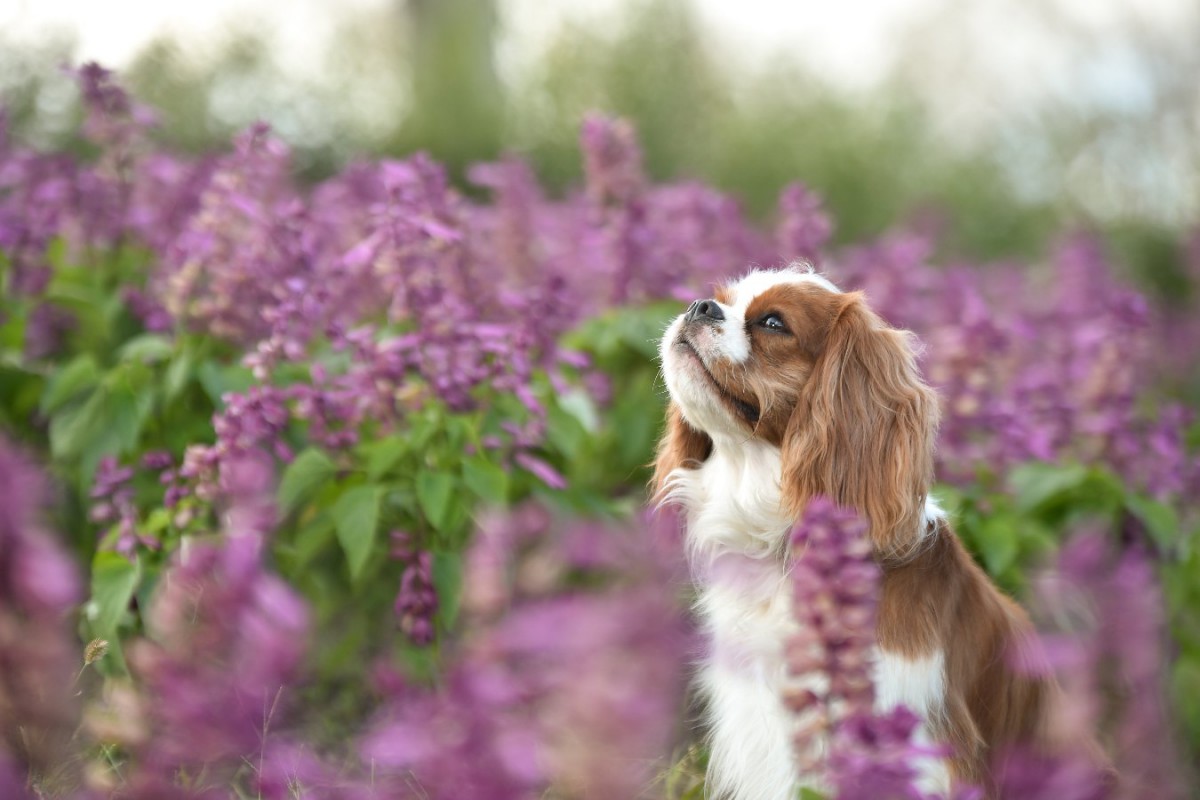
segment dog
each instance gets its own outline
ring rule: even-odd
[[[681,505],[686,521],[688,550],[698,596],[697,609],[708,645],[698,682],[705,700],[710,752],[707,785],[710,795],[738,800],[783,800],[794,797],[797,786],[821,776],[799,776],[794,745],[795,718],[783,703],[788,677],[784,644],[796,629],[785,559],[788,536],[812,497],[823,496],[862,515],[882,578],[876,618],[877,645],[873,673],[876,710],[907,706],[922,720],[918,736],[949,748],[950,755],[921,766],[921,787],[948,791],[952,785],[975,784],[993,794],[992,761],[1010,747],[1057,747],[1050,719],[1060,691],[1048,672],[1014,667],[1015,654],[1032,651],[1034,631],[1025,611],[997,589],[962,546],[930,493],[939,410],[937,394],[920,377],[915,336],[887,325],[857,292],[845,292],[809,268],[794,266],[776,271],[757,270],[716,290],[714,298],[696,301],[667,328],[659,350],[669,398],[666,427],[657,451],[651,488],[658,502]]]

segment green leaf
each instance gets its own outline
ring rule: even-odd
[[[134,594],[138,607],[144,609],[149,607],[159,583],[164,565],[156,565],[139,562],[140,574]]]
[[[337,537],[346,556],[352,580],[357,581],[361,575],[369,556],[376,537],[381,502],[384,492],[381,487],[369,485],[349,489],[338,500],[332,510]]]
[[[391,469],[409,449],[409,443],[406,437],[398,435],[393,435],[373,443],[368,448],[363,448],[367,454],[367,463],[366,470],[369,481],[377,481]]]
[[[142,424],[153,407],[152,393],[148,391],[136,392],[130,386],[118,384],[110,389],[108,395],[107,422],[110,427],[105,438],[104,450],[112,449],[125,453],[134,451],[140,437]]]
[[[52,417],[49,430],[51,453],[55,459],[74,458],[84,451],[88,445],[104,432],[107,398],[107,390],[97,389],[84,403],[61,412]]]
[[[319,488],[336,473],[336,466],[320,449],[310,448],[300,453],[286,469],[281,480],[278,492],[278,502],[282,513],[286,515],[298,508]]]
[[[468,488],[485,502],[494,505],[504,505],[507,499],[508,487],[508,475],[504,470],[482,458],[476,457],[463,463],[463,479]]]
[[[1200,660],[1193,654],[1180,656],[1172,666],[1170,679],[1178,717],[1194,735],[1200,731]]]
[[[452,628],[456,620],[460,605],[462,582],[462,557],[460,553],[448,551],[434,551],[432,563],[432,578],[438,598],[440,619],[445,629]]]
[[[182,353],[175,358],[167,368],[163,381],[164,398],[168,403],[174,400],[183,391],[193,374],[193,360],[190,354]]]
[[[200,364],[196,374],[202,386],[215,406],[219,409],[225,407],[222,398],[225,393],[245,393],[254,383],[254,377],[250,370],[240,365],[222,365],[212,360],[206,360]]]
[[[41,375],[34,371],[15,364],[0,363],[0,427],[20,428],[25,429],[29,427],[29,420],[44,397],[45,380]]]
[[[121,555],[110,551],[99,551],[93,560],[91,592],[91,600],[87,607],[87,616],[91,624],[94,635],[101,638],[115,639],[118,626],[128,608],[141,576],[140,562],[136,560],[132,562]]]
[[[984,519],[977,534],[977,543],[988,572],[994,576],[1000,575],[1015,561],[1018,551],[1018,543],[1016,523],[1015,519],[1005,516],[992,516]]]
[[[91,270],[86,270],[80,267],[70,269],[68,265],[69,250],[65,236],[58,235],[49,241],[45,254],[46,262],[52,266],[56,281],[66,275],[75,274],[81,282],[93,276]]]
[[[161,335],[147,333],[133,338],[120,348],[117,355],[121,361],[138,361],[144,363],[153,363],[168,359],[174,351],[174,345],[170,339]]]
[[[119,383],[110,387],[100,386],[84,404],[68,408],[53,417],[50,424],[51,454],[57,459],[78,459],[85,478],[90,478],[91,471],[105,454],[133,452],[138,442],[142,426],[153,400],[152,393],[135,394],[128,386]]]
[[[1018,508],[1023,511],[1030,511],[1046,504],[1050,501],[1081,486],[1088,478],[1089,474],[1086,468],[1078,464],[1062,466],[1037,462],[1022,465],[1011,471],[1010,482]]]
[[[575,416],[557,405],[552,405],[547,409],[546,430],[546,440],[548,445],[563,455],[568,463],[576,463],[580,461],[580,455],[584,447],[595,439],[593,434],[589,433]]]
[[[162,533],[170,528],[173,515],[172,510],[164,507],[158,507],[149,513],[144,524],[139,525],[139,532],[145,535],[160,538]]]
[[[332,520],[328,514],[319,514],[296,533],[291,551],[292,559],[292,570],[302,569],[309,564],[332,539],[335,528]]]
[[[444,529],[449,520],[450,505],[456,483],[451,473],[427,471],[417,474],[416,485],[417,500],[426,518],[434,528],[440,531]]]
[[[90,355],[85,354],[76,358],[56,373],[48,384],[40,404],[40,410],[45,414],[52,414],[66,403],[84,392],[95,388],[100,381],[101,374],[95,359]]]
[[[586,392],[580,389],[572,389],[558,397],[557,405],[577,420],[586,431],[593,435],[599,431],[601,425],[600,414],[592,397]]]
[[[9,350],[15,354],[23,352],[28,312],[22,303],[6,303],[6,307],[0,315],[0,355]],[[0,284],[3,284],[3,268],[4,264],[3,255],[0,253]]]
[[[409,428],[407,436],[411,449],[416,452],[424,451],[429,445],[434,436],[442,432],[442,422],[435,406],[430,406],[409,420]]]
[[[1131,492],[1125,498],[1126,508],[1145,525],[1147,531],[1161,550],[1168,550],[1175,546],[1179,538],[1180,528],[1177,514],[1173,508],[1165,504]]]

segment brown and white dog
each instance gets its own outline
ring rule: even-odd
[[[784,556],[788,534],[810,499],[821,494],[864,515],[883,576],[877,616],[877,649],[873,675],[878,710],[907,705],[923,719],[922,736],[952,748],[952,757],[925,765],[922,788],[945,789],[958,780],[988,786],[991,757],[1010,744],[1049,745],[1048,713],[1058,693],[1053,679],[1016,671],[1012,657],[1031,638],[1032,628],[1025,611],[996,588],[965,551],[930,494],[938,413],[937,395],[919,376],[911,333],[891,328],[869,309],[861,293],[845,293],[812,270],[755,271],[717,290],[714,298],[696,302],[670,325],[661,342],[662,367],[671,400],[655,466],[654,489],[660,502],[679,504],[686,512],[689,552],[698,589],[698,610],[710,644],[700,675],[711,745],[708,785],[711,796],[751,800],[792,798],[796,785],[821,776],[798,776],[792,739],[796,722],[781,700],[789,681],[783,645],[795,629]]]

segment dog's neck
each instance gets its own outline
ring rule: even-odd
[[[663,503],[680,505],[687,513],[690,553],[698,565],[727,553],[759,558],[785,555],[789,533],[797,520],[783,502],[781,456],[779,448],[766,442],[751,439],[734,442],[716,441],[711,455],[697,467],[676,469],[667,480]],[[918,536],[923,540],[945,520],[945,513],[930,494],[926,499],[921,531]],[[908,562],[910,555],[903,558],[879,557],[880,566],[887,570]]]
[[[707,460],[696,469],[678,469],[668,478],[665,502],[681,505],[687,512],[689,551],[695,564],[700,566],[728,553],[758,558],[766,558],[783,554],[794,520],[783,504],[781,485],[781,457],[778,447],[751,439],[732,446],[716,446]]]

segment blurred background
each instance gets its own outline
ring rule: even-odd
[[[700,797],[703,756],[678,705],[685,647],[674,611],[645,614],[641,585],[674,609],[678,542],[641,535],[646,472],[661,423],[656,338],[697,286],[752,264],[810,253],[930,345],[925,369],[944,396],[939,491],[973,555],[1004,588],[1020,594],[1052,551],[1092,523],[1148,566],[1125,570],[1140,594],[1064,546],[1104,602],[1087,662],[1129,763],[1164,786],[1200,755],[1200,289],[1200,1],[1173,0],[216,0],[189,4],[143,0],[0,0],[0,434],[23,443],[54,477],[53,523],[69,548],[47,574],[71,577],[43,618],[21,618],[23,582],[0,575],[0,640],[40,632],[60,650],[19,647],[38,692],[0,678],[0,697],[63,699],[44,759],[0,729],[0,798],[11,751],[44,797],[67,797],[80,784],[137,797],[171,797],[183,778],[262,788],[307,769],[309,784],[376,778],[376,758],[404,782],[415,758],[446,797],[488,797],[515,717],[553,750],[569,730],[663,756],[615,771],[604,748],[568,747],[550,774],[509,764],[518,785],[568,787],[559,797],[622,797],[574,768],[639,785],[652,774],[666,797]],[[406,750],[437,716],[493,732],[482,747]],[[1,540],[33,518],[34,494],[0,479],[0,506]],[[295,700],[268,753],[260,706],[286,686]],[[201,586],[211,632],[165,586]],[[512,680],[506,701],[471,695],[497,667]],[[175,557],[194,536],[214,544],[207,562]],[[19,542],[47,564],[40,529]],[[269,544],[264,554],[236,543],[243,532]],[[477,772],[479,792],[462,791],[464,764]],[[225,715],[234,696],[254,719]],[[380,728],[380,708],[405,724]],[[291,149],[253,127],[263,120]],[[210,632],[220,647],[195,658]],[[78,738],[78,716],[100,719]],[[278,638],[244,646],[265,627]]]
[[[1185,0],[856,0],[832,4],[762,0],[221,0],[189,5],[138,0],[8,0],[0,6],[0,90],[10,100],[18,137],[50,149],[68,144],[78,118],[74,84],[58,65],[96,60],[117,71],[133,94],[162,113],[161,136],[189,150],[221,147],[234,132],[261,118],[295,147],[301,173],[312,180],[327,176],[354,157],[427,150],[460,178],[468,164],[513,151],[529,159],[546,185],[558,190],[580,179],[577,137],[582,113],[594,109],[632,118],[641,139],[653,178],[695,177],[738,195],[751,215],[765,215],[788,180],[801,179],[824,196],[839,226],[834,241],[851,241],[900,224],[937,225],[949,254],[994,259],[1038,253],[1051,233],[1075,226],[1101,229],[1146,282],[1169,296],[1179,292],[1180,230],[1200,215],[1200,3]]]

